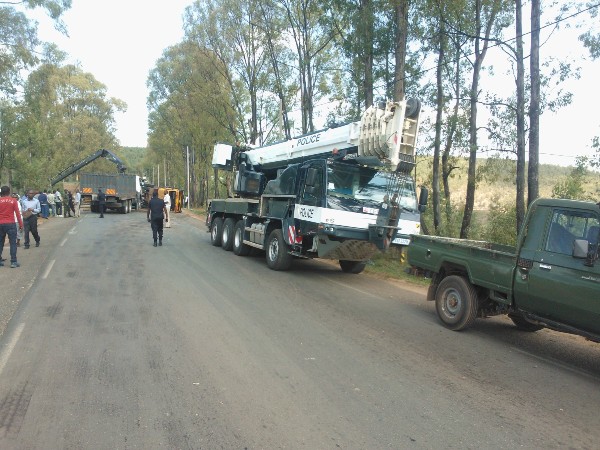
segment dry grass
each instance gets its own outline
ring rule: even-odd
[[[481,157],[477,164],[477,176],[478,180],[476,188],[474,210],[487,211],[493,202],[504,205],[514,205],[516,195],[516,165],[514,161],[485,159]],[[540,197],[551,197],[553,189],[557,183],[568,178],[573,168],[544,164],[540,166],[539,185]],[[452,200],[453,204],[462,206],[465,202],[466,193],[468,161],[465,157],[456,161],[457,169],[454,170],[449,182]],[[431,188],[432,157],[420,157],[417,163],[417,183]],[[590,197],[600,200],[600,174],[590,170],[586,175],[584,184],[586,193]]]

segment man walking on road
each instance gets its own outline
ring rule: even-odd
[[[98,217],[103,218],[104,218],[104,212],[106,201],[106,196],[101,189],[98,189],[98,201],[100,216]]]
[[[163,229],[163,219],[168,223],[168,218],[167,209],[164,200],[158,199],[158,194],[155,190],[152,195],[152,199],[149,201],[147,213],[147,220],[151,223],[151,227],[153,236],[154,247],[157,247],[157,236],[158,238],[158,245],[162,247]]]
[[[30,231],[36,241],[36,247],[39,247],[40,243],[40,237],[37,228],[38,213],[39,214],[41,210],[40,201],[34,197],[34,193],[32,189],[28,190],[26,199],[21,200],[24,223],[24,248],[29,250],[30,244]]]
[[[22,230],[23,226],[18,200],[10,196],[10,189],[7,185],[0,188],[0,266],[5,265],[1,258],[6,235],[8,236],[10,246],[11,268],[19,267],[17,260],[17,225],[15,222],[15,217],[17,218],[19,230]]]

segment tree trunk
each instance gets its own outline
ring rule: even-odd
[[[436,75],[437,87],[436,114],[433,163],[432,184],[433,220],[434,229],[437,235],[439,230],[440,222],[440,189],[439,182],[440,162],[441,140],[444,100],[443,83],[444,48],[445,40],[445,29],[443,20],[440,16],[439,26],[438,43],[439,47],[438,52],[438,61]]]
[[[395,4],[397,28],[398,29],[396,39],[395,57],[396,61],[394,85],[394,100],[397,101],[404,99],[405,91],[405,68],[407,41],[409,0],[395,0]]]
[[[465,208],[460,233],[460,237],[464,239],[469,237],[475,195],[476,181],[476,164],[478,147],[477,132],[477,117],[478,87],[479,77],[488,46],[491,30],[498,12],[497,8],[493,8],[488,17],[485,29],[485,37],[483,40],[483,48],[480,49],[480,33],[482,29],[481,16],[482,4],[482,0],[476,0],[476,17],[475,58],[470,95],[469,136],[469,152],[470,150]]]
[[[517,75],[516,83],[517,93],[516,118],[517,138],[517,157],[516,180],[516,232],[519,233],[525,214],[525,199],[524,195],[525,191],[525,97],[523,47],[522,32],[522,0],[516,0],[516,34],[517,38],[516,45],[516,53]]]
[[[529,112],[530,125],[529,136],[529,156],[528,179],[528,205],[530,205],[535,199],[539,197],[539,141],[540,85],[539,49],[540,27],[540,0],[531,0],[531,53],[530,66],[531,92]]]
[[[374,57],[373,50],[374,46],[373,39],[373,35],[374,19],[371,0],[360,0],[360,7],[362,12],[364,31],[363,29],[364,41],[364,60],[363,93],[365,100],[365,109],[373,105],[373,67]]]

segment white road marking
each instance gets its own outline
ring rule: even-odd
[[[0,376],[4,368],[18,341],[26,323],[20,323],[13,334],[10,338],[9,341],[0,354]]]
[[[61,247],[64,246],[65,242],[66,244],[67,238],[64,238],[62,242],[60,244]]]
[[[55,262],[55,260],[51,260],[42,277],[44,279],[46,279],[50,272]]]

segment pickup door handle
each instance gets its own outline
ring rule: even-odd
[[[540,269],[552,270],[552,266],[547,264],[540,263]]]

